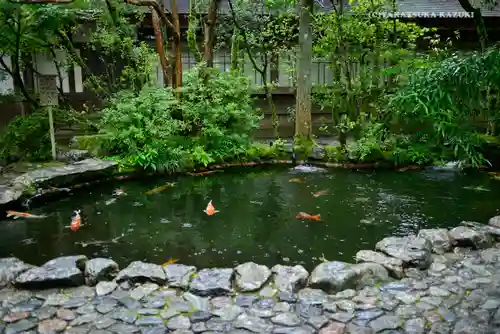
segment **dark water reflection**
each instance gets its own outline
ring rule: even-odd
[[[144,260],[161,264],[171,257],[180,259],[181,263],[203,267],[228,266],[247,261],[271,265],[278,263],[302,264],[311,269],[322,254],[329,259],[350,261],[359,249],[372,249],[377,241],[386,236],[416,233],[420,228],[453,226],[464,220],[485,221],[498,212],[500,196],[500,182],[491,181],[486,175],[463,175],[446,172],[421,171],[400,173],[387,171],[368,172],[334,171],[330,173],[303,175],[304,183],[289,182],[295,175],[290,175],[286,169],[267,169],[237,170],[206,176],[119,182],[78,191],[66,198],[32,210],[36,214],[49,213],[49,218],[42,220],[21,220],[0,222],[0,257],[14,255],[35,265],[60,255],[85,254],[91,257],[111,257],[123,265],[132,260]],[[81,209],[84,226],[76,233],[68,229],[72,210]],[[303,222],[294,217],[300,211],[321,215],[322,222]],[[146,191],[170,181],[177,181],[177,186],[152,195],[144,195]],[[127,194],[110,205],[104,203],[112,197],[113,188],[121,187]],[[219,212],[213,216],[208,216],[202,211],[210,198]],[[327,195],[315,198],[310,193],[325,189],[330,190]],[[108,242],[124,234],[116,243]],[[98,244],[82,245],[81,242]]]

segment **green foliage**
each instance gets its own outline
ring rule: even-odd
[[[389,100],[388,106],[389,110],[401,127],[401,132],[409,135],[412,142],[426,143],[427,146],[444,147],[453,153],[454,158],[462,160],[474,167],[486,163],[480,149],[485,142],[484,137],[479,135],[473,121],[477,118],[487,120],[495,129],[499,109],[500,71],[500,49],[492,49],[482,54],[472,54],[466,57],[453,56],[447,59],[433,67],[415,71],[409,83]]]
[[[3,131],[0,135],[0,160],[4,163],[9,163],[19,161],[42,161],[51,159],[51,147],[49,133],[49,128],[48,115],[46,109],[39,109],[27,116],[17,116]],[[66,127],[69,125],[85,124],[81,114],[66,110],[53,109],[55,128]]]
[[[345,136],[355,130],[359,130],[367,120],[379,118],[379,106],[378,101],[385,93],[395,89],[406,80],[407,69],[417,65],[421,66],[416,50],[416,41],[432,30],[420,27],[413,23],[406,23],[380,15],[392,7],[392,1],[386,0],[349,1],[352,6],[348,14],[337,8],[331,12],[314,15],[317,36],[314,43],[314,50],[317,56],[328,60],[334,76],[333,80],[323,86],[315,87],[312,98],[322,109],[331,110],[333,118],[333,128],[338,135]],[[384,75],[386,80],[380,80]]]
[[[161,88],[145,87],[138,93],[127,91],[119,92],[103,112],[100,128],[104,136],[105,146],[111,154],[118,156],[125,165],[136,166],[157,171],[173,172],[184,168],[232,159],[244,154],[250,144],[250,134],[258,125],[260,117],[253,108],[249,90],[249,80],[232,72],[226,73],[204,67],[194,69],[186,74],[184,85],[180,91],[180,103],[171,88]],[[206,80],[199,80],[201,71]]]

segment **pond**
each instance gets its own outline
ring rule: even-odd
[[[48,214],[47,218],[39,220],[11,220],[0,222],[0,257],[15,256],[25,261],[39,265],[52,258],[63,255],[84,254],[90,257],[110,257],[123,266],[136,259],[161,264],[171,258],[178,259],[180,263],[203,267],[225,267],[248,261],[269,265],[280,264],[301,264],[311,270],[322,256],[330,260],[351,261],[358,250],[374,248],[376,242],[386,236],[414,233],[423,228],[455,226],[463,220],[485,222],[490,217],[498,214],[500,195],[500,182],[492,180],[485,174],[464,175],[459,173],[427,170],[401,172],[332,170],[325,173],[291,174],[288,167],[238,168],[203,176],[186,176],[175,178],[156,178],[100,184],[91,188],[76,190],[65,198],[29,210],[35,214]],[[82,227],[74,233],[68,227],[74,209],[82,211]],[[322,221],[305,221],[295,218],[299,212],[319,214]],[[209,216],[203,212],[209,200],[213,201],[217,214]],[[110,201],[115,188],[121,188],[127,194]],[[176,183],[156,193],[147,192],[170,182]],[[312,193],[328,190],[316,198]]]

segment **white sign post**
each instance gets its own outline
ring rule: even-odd
[[[57,86],[56,75],[39,75],[38,78],[39,82],[38,83],[40,102],[41,106],[43,106],[47,108],[49,119],[50,135],[52,154],[52,158],[56,161],[56,148],[54,127],[53,116],[53,112],[52,107],[58,105],[58,93]]]

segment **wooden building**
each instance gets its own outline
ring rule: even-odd
[[[397,0],[397,17],[402,20],[415,22],[422,26],[438,28],[438,33],[443,36],[453,36],[455,31],[460,31],[460,38],[454,46],[463,49],[478,49],[478,39],[474,21],[468,12],[464,11],[457,0]],[[279,115],[281,124],[285,135],[293,133],[293,124],[289,122],[289,108],[294,107],[294,94],[293,81],[288,71],[293,65],[291,55],[283,54],[279,59],[277,68],[267,73],[267,79],[275,84],[277,88],[273,94]],[[83,85],[87,74],[80,67],[75,65],[63,73],[59,85],[65,96],[76,109],[81,109],[83,104],[91,106],[100,104],[93,95]],[[488,30],[490,41],[500,41],[500,4],[494,10],[483,10],[484,19]],[[312,81],[316,84],[328,84],[333,79],[333,74],[326,61],[321,59],[314,59],[312,66]],[[75,37],[76,41],[80,40],[78,51],[87,62],[90,69],[99,72],[100,65],[99,55],[83,46],[86,39],[85,33]],[[16,115],[23,114],[26,110],[21,102],[1,104],[0,119],[0,126],[4,125]],[[185,37],[188,24],[189,0],[178,0],[181,28],[181,36]],[[214,54],[214,65],[222,70],[229,70],[230,60],[230,50],[217,50]],[[154,37],[150,19],[147,15],[138,32],[138,38],[144,40],[153,45]],[[183,51],[182,60],[184,72],[195,65],[195,59],[184,41],[182,47]],[[249,76],[254,84],[261,85],[262,81],[259,74],[253,69],[248,60],[244,62],[244,73]],[[0,94],[4,95],[15,90],[12,78],[4,76],[0,83]],[[316,127],[321,123],[321,119],[329,117],[329,113],[322,112],[316,107],[313,116],[313,121]],[[318,0],[318,9],[327,11],[331,9],[329,0]],[[264,119],[262,126],[263,136],[271,133],[269,119]],[[36,90],[36,81],[25,72],[25,81]],[[222,0],[220,4],[220,10],[228,12],[228,5],[227,0]],[[158,65],[156,72],[159,83],[163,81],[161,69]],[[265,109],[265,103],[259,98],[256,104]],[[171,0],[163,0],[165,8],[169,9]],[[4,57],[5,63],[10,64],[10,58]],[[61,60],[66,56],[62,53],[58,53]]]

